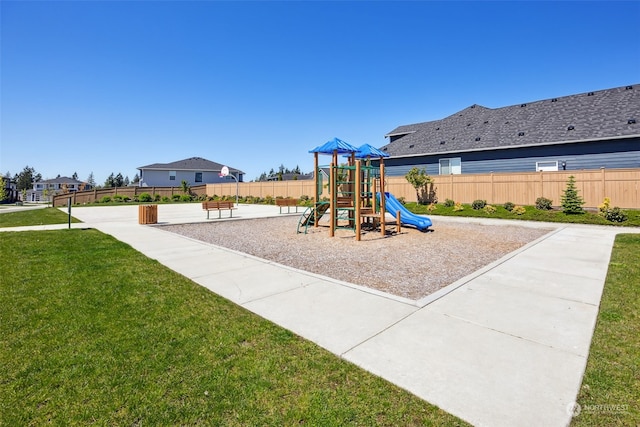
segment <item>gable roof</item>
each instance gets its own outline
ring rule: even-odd
[[[137,169],[142,170],[178,170],[201,171],[209,171],[220,172],[224,165],[199,157],[192,157],[189,158],[169,163],[156,163],[145,166],[138,167]],[[244,174],[244,172],[234,168],[228,167],[232,171]]]
[[[390,138],[390,143],[381,148],[383,152],[395,157],[508,148],[612,139],[627,137],[640,137],[640,85],[622,87],[549,99],[493,109],[477,105],[473,105],[441,120],[399,126],[384,136]]]
[[[73,178],[67,177],[57,177],[57,178],[42,180],[41,180],[36,183],[55,184],[84,184],[86,183]]]

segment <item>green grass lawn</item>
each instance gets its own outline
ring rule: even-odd
[[[591,345],[587,367],[578,399],[583,411],[573,419],[572,426],[640,426],[640,238],[640,234],[623,234],[617,236],[610,263],[596,327]]]
[[[609,221],[597,214],[597,212],[589,211],[583,214],[566,214],[558,210],[539,210],[532,206],[524,206],[525,210],[524,214],[518,215],[509,211],[502,206],[498,205],[494,205],[496,211],[492,213],[488,213],[482,210],[474,210],[470,204],[463,204],[464,209],[460,211],[455,211],[453,207],[447,207],[442,204],[437,204],[434,211],[428,211],[428,205],[421,205],[414,202],[409,202],[404,206],[410,211],[417,214],[434,216],[438,215],[449,216],[471,217],[536,221],[586,224],[601,225],[607,225],[640,227],[640,210],[624,210],[628,216],[628,220],[621,223]]]
[[[29,226],[51,224],[63,224],[68,223],[68,214],[57,208],[49,207],[48,208],[34,209],[26,209],[22,211],[8,212],[0,214],[0,228],[8,227]],[[76,223],[81,222],[72,216],[71,222]]]
[[[393,385],[214,294],[107,235],[94,230],[76,230],[5,232],[0,237],[0,324],[0,425],[218,425],[233,426],[262,425],[389,425],[466,425],[465,423]]]

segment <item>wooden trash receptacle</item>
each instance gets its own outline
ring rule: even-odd
[[[157,213],[157,209],[158,205],[139,205],[139,224],[156,224],[158,218]]]

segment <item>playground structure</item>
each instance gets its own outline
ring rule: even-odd
[[[420,217],[409,212],[391,195],[384,190],[384,158],[388,155],[367,144],[357,148],[341,140],[335,138],[323,145],[309,151],[314,154],[315,197],[314,206],[307,209],[300,218],[297,230],[299,234],[303,227],[305,234],[309,226],[317,227],[320,219],[329,212],[330,236],[334,238],[336,229],[349,229],[354,231],[356,240],[361,240],[362,228],[363,224],[372,228],[379,227],[382,235],[386,235],[386,206],[388,202],[393,205],[391,214],[396,218],[396,226],[399,233],[404,217],[410,219],[408,223],[424,230],[432,224],[428,218]],[[329,201],[320,201],[323,192],[322,169],[329,169]],[[328,167],[319,165],[319,154],[332,155],[332,162]],[[347,156],[347,164],[338,164],[338,155]],[[371,165],[371,158],[379,160],[379,167]]]

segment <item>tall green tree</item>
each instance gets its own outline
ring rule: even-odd
[[[104,187],[109,188],[115,187],[116,186],[115,183],[114,173],[112,172],[107,178],[105,181],[104,186]]]
[[[95,187],[96,185],[96,184],[93,172],[90,172],[90,173],[86,181],[91,187]]]
[[[77,172],[74,172],[72,176],[72,179],[78,180],[78,176]]]
[[[17,186],[18,191],[29,190],[33,188],[33,183],[41,180],[42,178],[41,174],[36,172],[34,168],[30,167],[26,165],[22,172],[18,173],[14,178]]]

